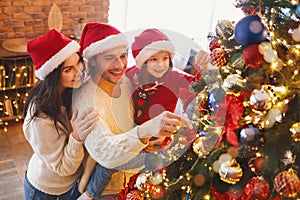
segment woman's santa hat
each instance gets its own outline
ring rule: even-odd
[[[80,48],[79,44],[75,41],[70,39],[54,29],[51,29],[43,35],[28,41],[27,46],[27,51],[29,54],[35,65],[36,70],[35,71],[36,76],[41,80],[45,80],[47,76],[69,57],[74,53],[78,52]]]
[[[84,58],[88,59],[98,54],[110,49],[120,46],[127,46],[127,42],[126,38],[119,30],[112,26],[108,24],[97,22],[93,22],[91,23],[87,23],[83,29],[81,38],[80,43],[81,48],[80,52],[83,56]]]
[[[135,40],[132,45],[132,54],[135,59],[137,67],[141,67],[151,56],[159,52],[160,51],[167,51],[170,53],[171,59],[175,56],[174,55],[175,48],[173,44],[169,39],[167,36],[157,29],[146,29],[146,30],[142,32],[142,33],[135,37]]]

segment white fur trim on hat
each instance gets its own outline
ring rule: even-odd
[[[151,56],[159,52],[160,51],[167,51],[170,53],[171,59],[175,56],[174,55],[175,48],[172,42],[170,41],[164,40],[160,40],[162,41],[157,41],[150,44],[144,47],[135,58],[136,64],[137,67],[141,67]]]
[[[54,70],[62,63],[74,53],[78,52],[80,47],[80,46],[76,41],[72,41],[69,43],[63,48],[43,64],[35,73],[37,77],[41,80],[43,80]]]
[[[127,46],[127,41],[125,36],[121,33],[117,34],[111,35],[104,39],[100,40],[90,44],[90,45],[83,50],[83,57],[87,59],[88,59],[98,54],[110,49],[120,46]]]

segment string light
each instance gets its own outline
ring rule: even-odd
[[[6,132],[8,131],[8,121],[13,120],[18,123],[22,118],[23,107],[25,102],[28,95],[28,88],[34,86],[37,80],[34,74],[34,66],[29,56],[22,56],[18,57],[13,57],[1,58],[0,73],[0,88],[3,92],[1,97],[0,95],[0,114],[2,113],[2,116],[0,115],[0,121],[3,126],[3,131]],[[29,78],[28,73],[30,73],[31,80]]]

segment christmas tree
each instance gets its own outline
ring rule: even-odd
[[[211,62],[214,67],[198,82],[193,83],[190,89],[197,95],[185,108],[186,115],[191,121],[194,128],[190,129],[183,128],[179,130],[171,147],[161,153],[162,162],[172,163],[164,168],[136,175],[127,189],[127,199],[200,199],[211,200],[234,199],[238,200],[295,199],[300,199],[300,98],[299,100],[300,82],[300,2],[296,0],[235,0],[234,5],[245,13],[245,17],[234,23],[225,19],[219,20],[214,32],[208,35]]]

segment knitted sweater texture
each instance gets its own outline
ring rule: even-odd
[[[27,177],[31,184],[39,190],[48,194],[55,195],[59,195],[65,193],[73,186],[80,176],[82,172],[81,164],[84,156],[84,149],[82,143],[75,140],[70,134],[72,130],[67,130],[58,122],[58,130],[55,128],[54,121],[45,115],[44,117],[38,117],[29,122],[30,119],[33,112],[34,106],[32,106],[29,110],[24,120],[23,129],[24,134],[31,146],[34,152],[29,162],[27,173]],[[66,114],[66,123],[69,123]]]
[[[137,128],[134,128],[133,113],[133,107],[130,98],[131,84],[128,78],[124,80],[121,86],[121,96],[117,98],[113,98],[110,96],[95,84],[91,78],[74,94],[74,103],[73,108],[78,108],[79,114],[90,107],[92,107],[101,115],[95,127],[91,133],[87,137],[84,142],[84,144],[90,156],[101,165],[107,168],[116,168],[126,163],[138,155],[139,153],[146,145],[142,143],[138,137]],[[113,177],[102,194],[116,194],[123,188],[124,180],[124,172],[119,171],[113,174]],[[131,174],[126,175],[127,180],[130,178]]]

